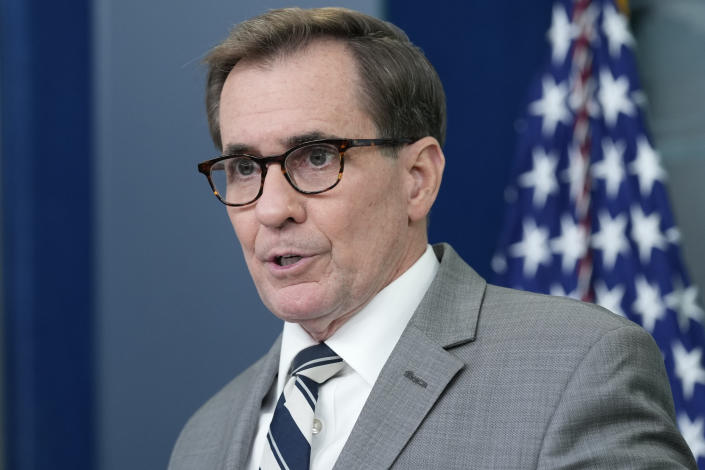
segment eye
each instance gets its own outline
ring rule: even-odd
[[[234,164],[235,168],[235,172],[236,172],[238,176],[249,176],[255,172],[256,166],[254,162],[248,159],[241,158],[236,160]]]
[[[229,160],[226,169],[228,175],[230,179],[239,179],[248,177],[254,174],[258,169],[255,162],[248,158],[236,157]]]
[[[308,161],[312,166],[319,167],[327,165],[335,157],[334,152],[332,152],[330,148],[321,147],[317,147],[312,149],[308,157]]]
[[[302,169],[306,168],[311,169],[321,169],[328,166],[338,158],[338,153],[335,147],[328,145],[314,145],[302,148],[294,155],[292,159],[295,167]]]

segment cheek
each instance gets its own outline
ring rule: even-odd
[[[394,185],[385,185],[383,190],[365,194],[358,192],[354,203],[341,208],[343,216],[339,219],[340,223],[330,228],[335,232],[340,251],[345,255],[346,259],[361,268],[369,264],[375,265],[379,263],[380,256],[392,249],[393,245],[401,245],[408,218],[400,197],[393,197],[400,193]]]
[[[247,253],[251,252],[254,248],[254,242],[257,226],[253,223],[254,217],[248,212],[244,212],[228,206],[228,215],[236,236],[240,243],[244,252]]]

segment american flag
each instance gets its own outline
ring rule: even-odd
[[[565,295],[599,304],[642,325],[654,337],[664,355],[674,399],[678,424],[700,467],[705,469],[705,372],[703,354],[705,348],[704,311],[698,304],[698,288],[690,283],[679,249],[679,233],[669,206],[665,182],[666,176],[645,126],[643,107],[645,99],[640,89],[633,50],[634,41],[625,18],[612,0],[559,0],[553,6],[552,23],[547,35],[552,51],[530,91],[527,113],[517,124],[519,142],[511,181],[506,191],[507,208],[504,229],[492,266],[498,284],[537,292]]]

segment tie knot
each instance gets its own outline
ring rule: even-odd
[[[307,348],[298,353],[294,359],[292,365],[291,376],[305,376],[320,384],[329,379],[341,370],[344,364],[342,359],[331,349],[324,343],[321,343]]]

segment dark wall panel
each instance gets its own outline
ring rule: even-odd
[[[0,4],[2,111],[2,191],[4,335],[6,466],[14,470],[45,469],[93,469],[92,367],[91,196],[90,119],[90,2],[86,0],[63,2],[4,0]]]

